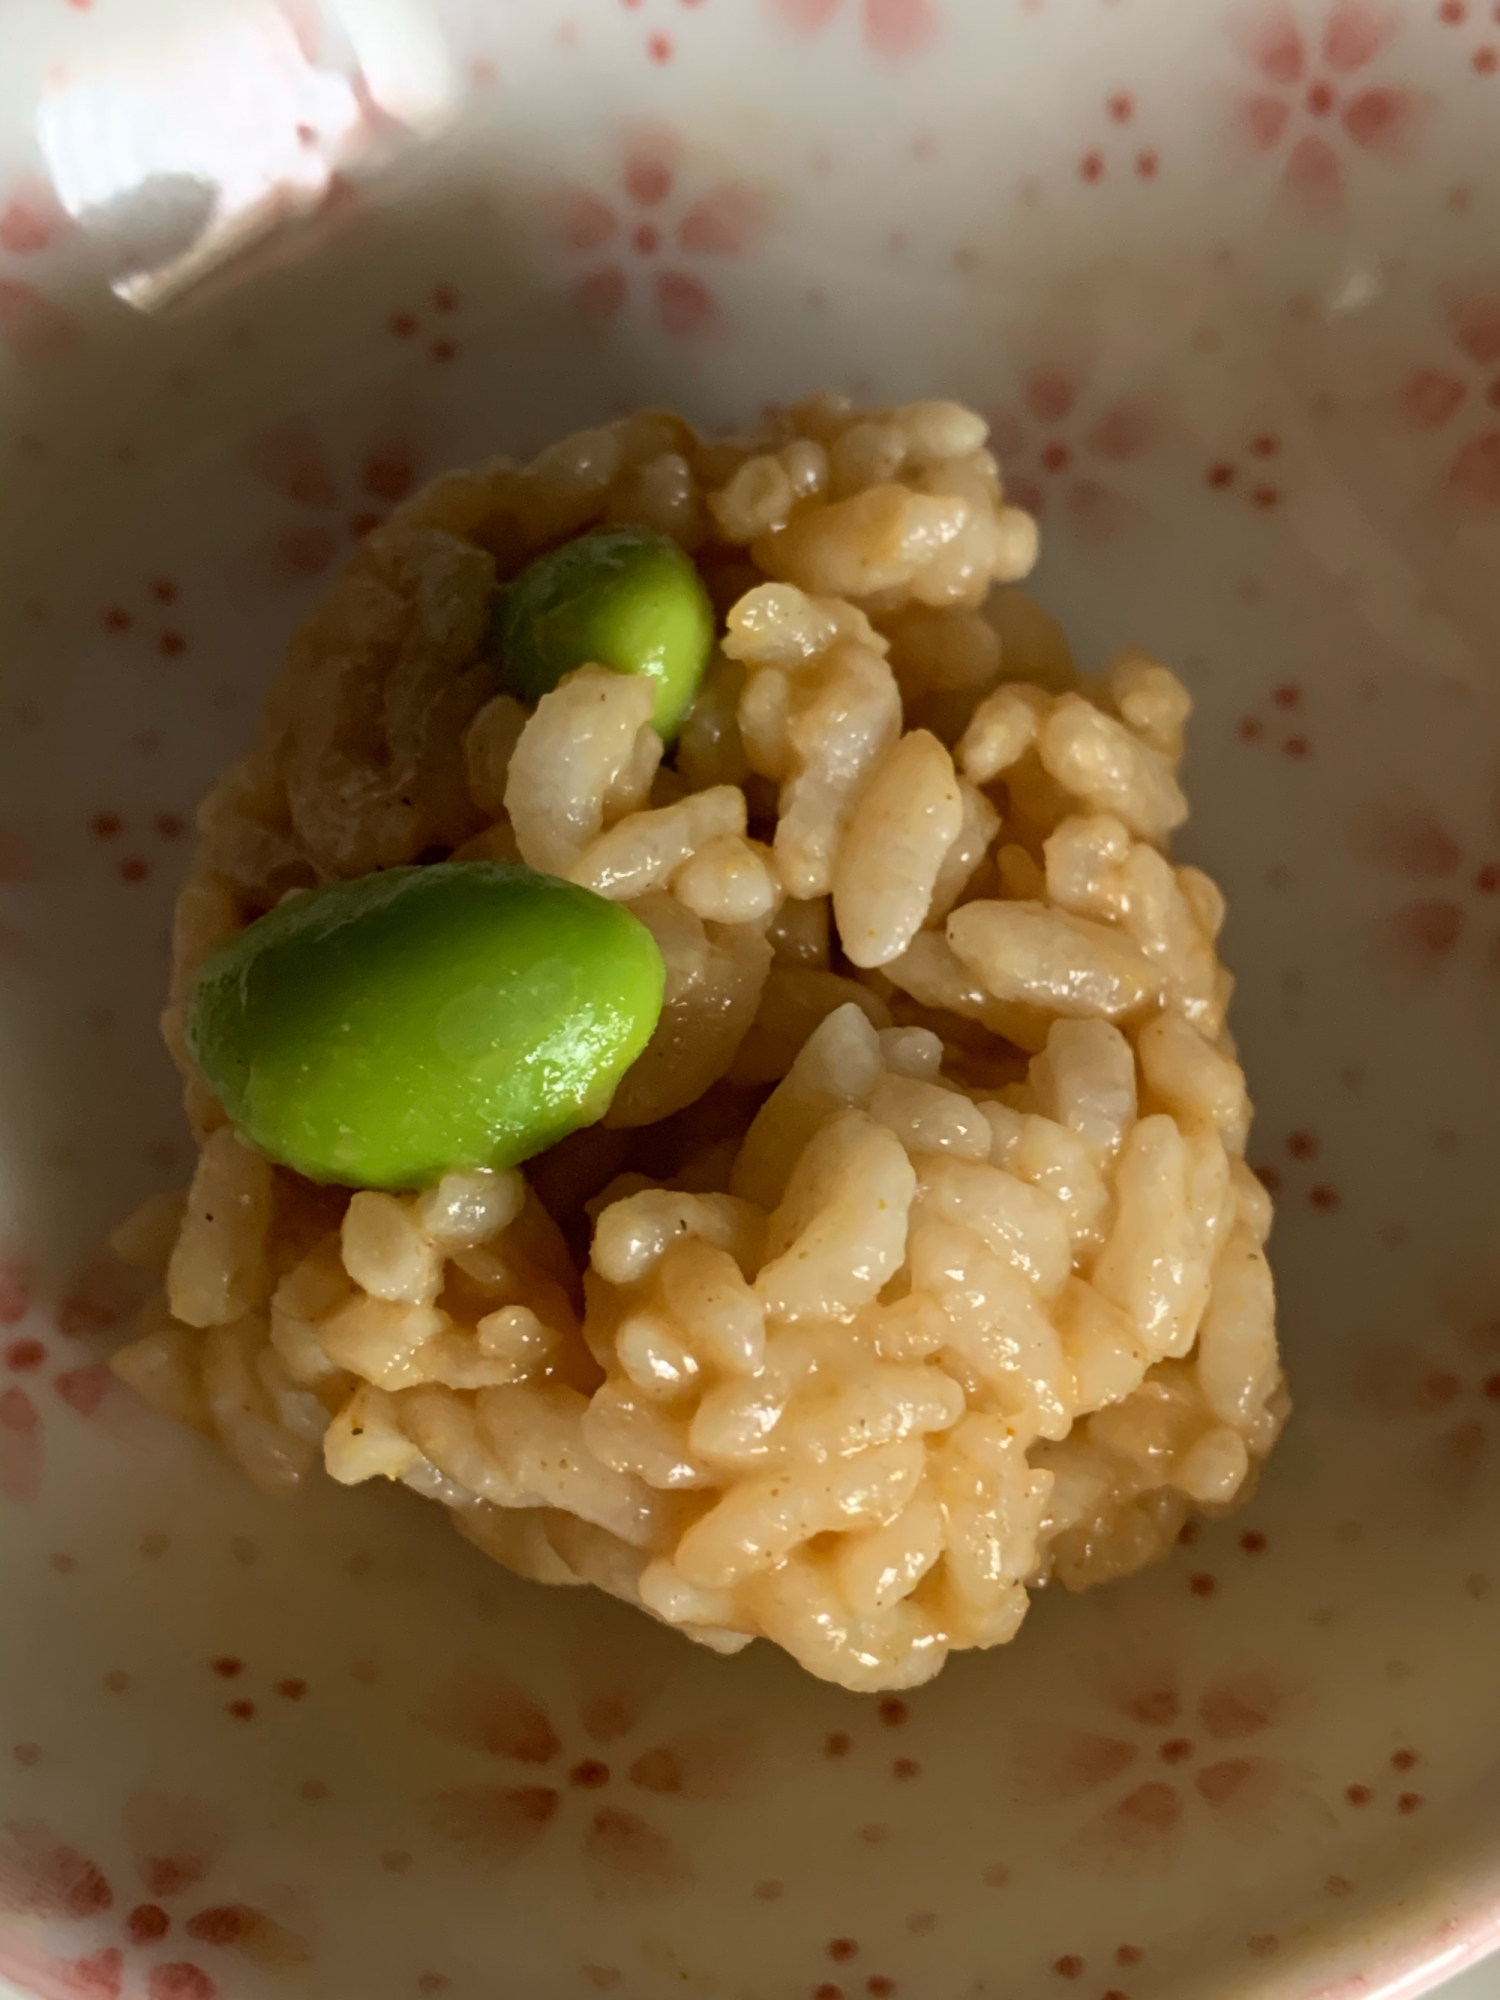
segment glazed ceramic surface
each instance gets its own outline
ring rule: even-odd
[[[63,2000],[363,2000],[703,1996],[703,2000],[1349,2000],[1415,1994],[1500,1940],[1500,1157],[1500,596],[1500,18],[1481,0],[405,0],[9,0],[0,12],[0,460],[7,630],[1,727],[0,1465],[6,1584],[0,1643],[0,1979]],[[357,536],[426,475],[654,400],[725,422],[821,384],[871,400],[954,393],[990,411],[1011,491],[1041,515],[1040,591],[1093,665],[1127,639],[1155,648],[1194,690],[1189,852],[1227,887],[1237,1030],[1259,1107],[1251,1157],[1279,1198],[1274,1251],[1296,1417],[1251,1506],[1140,1578],[1080,1599],[1046,1592],[1010,1649],[962,1658],[908,1699],[858,1699],[812,1681],[763,1645],[721,1661],[589,1592],[544,1592],[490,1566],[414,1495],[325,1489],[289,1506],[262,1499],[203,1443],[150,1417],[101,1365],[131,1299],[99,1245],[121,1212],[190,1171],[191,1151],[154,1025],[195,799],[244,742],[279,648]]]

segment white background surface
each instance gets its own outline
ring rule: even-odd
[[[1440,1988],[1444,2000],[1500,2000],[1500,1955],[1495,1955]]]

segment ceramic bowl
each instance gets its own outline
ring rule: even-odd
[[[0,846],[3,1050],[0,1462],[7,1574],[0,1690],[0,1971],[16,1992],[84,2000],[701,1997],[705,2000],[1348,2000],[1414,1994],[1500,1939],[1500,1254],[1500,809],[1496,661],[1500,559],[1500,21],[1482,0],[282,0],[6,0],[0,106],[0,310],[6,641]],[[1296,1417],[1251,1506],[1123,1586],[1040,1597],[1017,1641],[900,1700],[845,1696],[763,1647],[720,1661],[592,1593],[549,1593],[492,1568],[413,1495],[325,1489],[284,1507],[260,1497],[202,1443],[151,1418],[102,1367],[127,1300],[98,1247],[110,1223],[192,1158],[155,1020],[195,799],[244,742],[277,651],[353,540],[426,474],[657,399],[717,423],[823,384],[872,400],[953,393],[990,411],[1010,486],[1043,523],[1039,588],[1091,663],[1133,639],[1175,664],[1195,693],[1188,851],[1227,887],[1237,1029],[1259,1108],[1251,1156],[1280,1201],[1274,1248]]]

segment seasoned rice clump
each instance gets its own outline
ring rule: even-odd
[[[1245,1495],[1284,1418],[1262,1188],[1243,1162],[1250,1106],[1224,1018],[1230,983],[1215,954],[1224,903],[1213,882],[1166,851],[1187,810],[1176,777],[1189,698],[1167,669],[1134,650],[1084,681],[1051,617],[1014,585],[1036,558],[1032,519],[1006,504],[981,418],[948,402],[863,413],[819,396],[746,437],[701,440],[676,416],[652,411],[564,440],[521,469],[506,462],[438,479],[371,535],[294,641],[256,746],[204,803],[195,869],[178,905],[168,1036],[202,1148],[187,1203],[156,1203],[120,1232],[121,1251],[165,1275],[116,1369],[154,1405],[216,1436],[263,1487],[292,1489],[319,1460],[337,1481],[396,1478],[448,1508],[462,1534],[525,1578],[598,1585],[722,1653],[767,1636],[815,1674],[860,1691],[907,1687],[936,1674],[950,1650],[1009,1641],[1039,1583],[1088,1587],[1163,1555],[1193,1509],[1217,1513]],[[657,937],[668,971],[662,1019],[603,1122],[511,1173],[454,1175],[414,1197],[315,1187],[241,1144],[183,1053],[182,1003],[204,953],[288,895],[315,883],[444,856],[514,858],[628,902]],[[542,550],[604,521],[669,532],[698,562],[725,633],[674,753],[664,760],[648,682],[585,666],[528,713],[495,687],[486,649],[494,587]]]

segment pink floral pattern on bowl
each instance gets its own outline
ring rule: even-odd
[[[109,78],[124,17],[132,62],[150,65],[182,33],[180,9],[13,0],[0,137],[0,455],[12,508],[0,848],[0,1488],[12,1646],[0,1649],[0,1987],[59,2000],[256,2000],[263,1995],[556,1996],[752,1990],[759,2000],[960,2000],[991,1989],[1093,2000],[1404,2000],[1500,1938],[1500,1850],[1484,1777],[1500,1760],[1492,1677],[1500,1629],[1500,1370],[1490,1249],[1500,1192],[1496,979],[1500,299],[1490,223],[1500,30],[1479,0],[1052,5],[1052,0],[537,0],[527,9],[403,0],[379,46],[352,1],[203,0],[193,34],[264,8],[291,17],[303,85],[358,88],[367,159],[340,167],[317,214],[247,239],[180,309],[141,317],[111,295],[100,216],[67,210],[35,114],[61,79]],[[1040,592],[1090,663],[1139,638],[1179,666],[1195,691],[1190,849],[1226,883],[1240,1040],[1261,1109],[1250,1158],[1281,1199],[1274,1248],[1298,1417],[1246,1515],[1199,1531],[1160,1569],[1084,1600],[1045,1592],[1013,1648],[960,1662],[909,1700],[854,1701],[759,1655],[710,1660],[615,1606],[510,1580],[401,1495],[327,1491],[282,1510],[142,1411],[102,1366],[134,1294],[98,1249],[110,1220],[187,1164],[171,1076],[155,1042],[164,931],[195,797],[242,743],[271,658],[352,541],[430,474],[652,400],[719,422],[828,381],[871,399],[950,390],[989,410],[1012,491],[1043,523]],[[161,158],[229,161],[187,108],[151,139]],[[386,105],[421,87],[451,120],[427,150]]]

